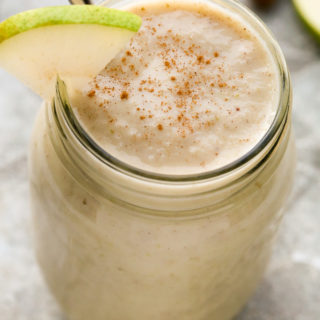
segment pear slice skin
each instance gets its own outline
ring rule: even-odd
[[[318,0],[293,0],[293,4],[297,12],[301,19],[307,27],[317,39],[319,42],[320,40],[320,1]]]
[[[28,11],[12,16],[0,24],[0,67],[12,74],[45,99],[50,99],[54,94],[54,90],[57,74],[69,84],[78,87],[83,86],[102,70],[109,61],[129,42],[131,38],[138,30],[141,24],[141,18],[128,12],[92,5],[88,6],[74,5],[42,8]]]

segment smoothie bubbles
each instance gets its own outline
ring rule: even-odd
[[[282,217],[284,204],[291,188],[294,169],[294,146],[291,130],[291,87],[284,58],[276,42],[262,23],[242,5],[230,0],[200,1],[187,0],[171,1],[112,1],[107,3],[112,9],[94,6],[69,6],[35,11],[39,20],[55,16],[54,25],[37,24],[5,37],[0,24],[0,64],[23,80],[44,98],[33,132],[30,156],[31,199],[38,260],[50,289],[70,320],[149,320],[227,320],[236,315],[250,297],[262,276],[270,255],[272,244]],[[50,39],[55,39],[57,44],[49,47]],[[43,54],[50,64],[42,63]],[[44,53],[36,55],[43,45]]]

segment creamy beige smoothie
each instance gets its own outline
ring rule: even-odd
[[[264,26],[233,1],[182,1],[115,1],[116,6],[131,10],[144,17],[141,29],[124,50],[82,91],[70,92],[75,120],[58,94],[53,104],[48,102],[42,107],[35,125],[31,149],[30,174],[37,256],[50,289],[70,320],[230,320],[250,297],[261,278],[270,254],[272,243],[282,217],[282,208],[291,187],[294,168],[294,152],[290,121],[291,94],[289,77],[281,52]],[[84,136],[75,124],[77,118],[86,132]],[[88,134],[101,149],[87,140]]]
[[[218,7],[199,2],[177,1],[173,4],[160,1],[145,3],[130,9],[144,18],[141,29],[124,51],[123,50],[73,103],[79,117],[86,130],[101,147],[117,158],[136,167],[155,172],[167,174],[190,174],[214,169],[230,163],[246,153],[255,146],[268,130],[274,118],[279,97],[279,81],[274,60],[254,31],[246,22]]]

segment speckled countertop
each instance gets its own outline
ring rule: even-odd
[[[296,16],[289,0],[279,0],[277,6],[268,13],[259,13],[262,18],[270,27],[279,41],[287,59],[292,76],[294,91],[294,128],[297,140],[298,159],[297,174],[294,189],[278,239],[272,260],[262,283],[237,320],[320,320],[320,46],[309,35]],[[30,226],[30,213],[28,199],[27,164],[27,148],[33,121],[40,104],[40,99],[13,78],[0,70],[0,250],[0,320],[64,320],[64,317],[50,295],[44,283],[33,254]],[[41,6],[66,4],[68,0],[26,0],[22,1],[0,0],[0,20],[20,11]],[[249,0],[242,1],[249,4]]]

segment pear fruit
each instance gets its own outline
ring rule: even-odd
[[[293,0],[293,3],[296,10],[298,14],[303,21],[309,29],[320,42],[320,1],[318,0]]]
[[[68,5],[35,9],[17,14],[0,23],[0,67],[12,74],[45,99],[50,99],[54,94],[55,83],[58,75],[67,82],[77,87],[83,86],[101,71],[108,63],[130,40],[140,27],[141,23],[140,17],[128,12],[92,5],[88,6],[78,5],[70,6]]]

